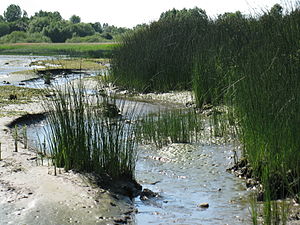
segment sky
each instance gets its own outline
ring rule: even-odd
[[[212,17],[225,12],[234,12],[238,10],[246,14],[254,13],[263,9],[270,9],[274,4],[278,3],[282,5],[286,5],[280,0],[0,0],[0,15],[3,15],[3,13],[10,4],[14,4],[18,5],[31,16],[40,10],[47,11],[59,11],[64,19],[68,19],[74,14],[81,17],[82,22],[95,22],[106,23],[120,27],[125,27],[132,28],[138,24],[151,22],[157,20],[162,12],[175,8],[177,9],[198,7],[205,10],[207,14]]]

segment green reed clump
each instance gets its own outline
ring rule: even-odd
[[[104,100],[96,90],[93,95],[89,95],[81,83],[77,86],[68,84],[62,88],[57,88],[55,92],[56,94],[54,99],[46,102],[45,107],[49,112],[47,117],[47,121],[50,126],[50,131],[47,135],[49,146],[49,150],[54,161],[54,165],[58,167],[63,167],[67,170],[73,169],[80,171],[94,172],[100,175],[107,174],[114,178],[118,178],[123,177],[129,179],[134,179],[134,173],[136,157],[136,148],[135,129],[133,123],[127,123],[120,117],[110,118],[103,115],[101,106]],[[129,120],[133,118],[133,114],[127,116]]]
[[[204,11],[197,8],[189,10],[172,10],[162,15],[159,21],[141,27],[123,37],[122,42],[115,49],[112,60],[112,75],[118,85],[123,86],[129,89],[134,89],[138,91],[161,91],[189,89],[192,78],[191,76],[193,53],[194,49],[198,46],[197,33],[205,34],[208,24],[208,18]]]
[[[244,50],[240,52],[234,79],[239,80],[244,77],[236,86],[235,99],[235,108],[240,118],[240,124],[242,132],[241,136],[250,162],[254,169],[256,176],[263,180],[266,186],[270,185],[271,199],[292,195],[300,192],[300,151],[299,153],[300,145],[299,139],[300,129],[296,124],[300,123],[299,111],[300,109],[299,99],[300,95],[300,70],[299,66],[300,58],[300,47],[299,43],[300,33],[300,29],[298,25],[300,21],[300,11],[298,9],[286,15],[269,13],[264,15],[250,26],[252,36],[252,40],[246,45]],[[268,179],[262,179],[264,168],[268,168]]]
[[[195,11],[170,11],[162,15],[160,20],[142,28],[126,37],[121,45],[117,48],[112,61],[112,68],[113,74],[118,84],[141,91],[163,91],[178,88],[193,86],[196,102],[199,107],[209,103],[213,105],[224,104],[231,108],[234,116],[228,120],[228,124],[236,124],[239,140],[244,148],[244,153],[253,168],[253,176],[262,182],[266,193],[266,219],[268,224],[272,223],[273,217],[271,213],[272,207],[267,206],[274,199],[297,195],[300,191],[300,96],[300,8],[298,0],[292,8],[284,12],[282,7],[277,4],[267,11],[255,16],[244,16],[239,12],[222,14],[213,20],[201,15],[200,17],[187,13]],[[216,135],[222,134],[225,127],[216,120],[224,118],[216,116],[214,123]],[[158,132],[167,133],[166,128],[161,131],[157,127],[152,136],[154,140],[160,137]],[[157,119],[150,121],[155,125]],[[168,140],[168,135],[162,137]]]
[[[178,109],[174,110],[162,112],[155,114],[148,115],[141,121],[139,130],[140,138],[143,142],[147,142],[154,143],[157,147],[161,147],[168,144],[173,143],[187,143],[196,142],[200,138],[203,128],[201,115],[197,114],[194,110],[189,110]]]
[[[245,18],[239,22],[230,17],[218,19],[214,25],[219,31],[220,40],[215,47],[210,49],[211,56],[209,61],[205,51],[200,50],[196,59],[196,68],[194,72],[194,88],[197,102],[199,106],[208,102],[216,103],[223,102],[232,108],[236,116],[239,127],[239,138],[244,147],[245,154],[253,168],[253,176],[260,180],[264,188],[265,209],[264,214],[266,224],[274,224],[279,218],[278,213],[274,215],[275,209],[272,200],[289,196],[294,196],[300,192],[300,145],[299,138],[300,130],[298,125],[300,121],[299,113],[300,109],[300,63],[300,47],[299,43],[300,35],[300,13],[299,6],[283,15],[280,5],[275,5],[269,12],[265,12],[262,16],[254,18]],[[221,68],[222,75],[220,78],[219,68]],[[210,82],[216,80],[221,82]],[[281,220],[285,216],[280,216]]]

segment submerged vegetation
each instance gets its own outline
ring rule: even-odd
[[[112,63],[113,76],[118,85],[144,92],[151,91],[167,91],[175,89],[193,89],[198,107],[208,104],[217,105],[224,104],[231,108],[231,114],[229,123],[235,122],[238,127],[237,131],[238,138],[244,149],[244,153],[253,169],[252,176],[259,180],[263,185],[266,204],[266,224],[271,224],[272,220],[268,217],[274,209],[270,201],[276,199],[299,195],[300,191],[300,144],[299,140],[300,108],[300,41],[300,13],[299,4],[297,4],[285,11],[277,4],[267,11],[258,16],[245,16],[239,12],[222,14],[215,19],[209,19],[203,10],[196,8],[189,10],[172,10],[164,13],[158,21],[145,26],[126,36],[122,42],[116,47]]]

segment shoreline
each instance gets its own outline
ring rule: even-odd
[[[0,213],[1,220],[6,224],[34,224],[46,222],[43,224],[62,224],[71,223],[86,224],[109,223],[119,221],[132,221],[132,215],[135,210],[129,198],[110,192],[90,183],[86,177],[79,173],[75,173],[71,171],[66,172],[62,169],[58,170],[57,176],[54,176],[53,167],[48,166],[46,162],[42,165],[35,152],[25,149],[19,141],[18,152],[14,152],[14,138],[6,125],[20,117],[15,116],[13,117],[0,117],[0,126],[1,157],[0,166],[0,205],[2,209]],[[28,113],[42,113],[43,111],[38,101],[24,105],[18,105],[18,110]],[[16,105],[7,105],[5,110],[16,109]]]

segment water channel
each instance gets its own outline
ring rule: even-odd
[[[232,225],[245,224],[252,224],[249,209],[248,192],[245,187],[244,181],[227,172],[226,169],[232,164],[233,146],[229,144],[224,144],[220,145],[212,144],[194,143],[196,144],[173,144],[158,150],[152,146],[148,146],[140,145],[138,151],[138,158],[136,168],[136,180],[144,187],[158,193],[158,197],[147,200],[135,199],[134,204],[138,212],[134,215],[135,219],[134,224],[142,225],[145,224],[205,224],[209,225],[228,224]],[[29,124],[28,129],[28,135],[31,146],[38,146],[38,141],[37,134],[39,134],[39,139],[43,141],[47,126],[43,120],[36,123]],[[125,101],[126,110],[135,109],[139,104],[145,114],[159,111],[166,108],[156,104]],[[14,56],[14,60],[19,60],[24,68],[26,68],[26,63],[31,62],[33,57],[19,56]],[[0,71],[6,66],[5,61],[9,56],[0,56]],[[20,70],[21,65],[14,68],[6,68],[6,72],[0,72],[1,76],[5,76],[8,71]],[[205,202],[209,204],[209,208],[202,208],[197,205]]]

